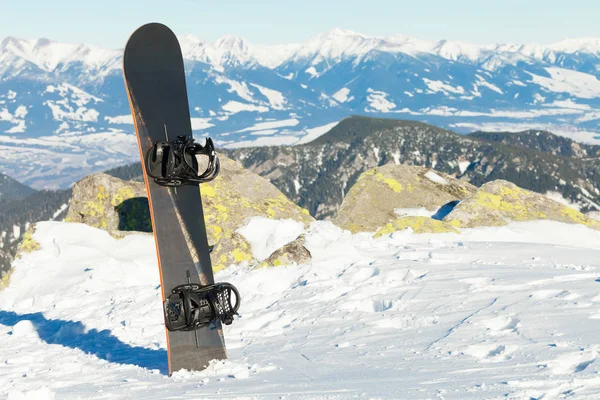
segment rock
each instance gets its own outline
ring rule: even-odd
[[[252,258],[251,246],[244,237],[235,232],[252,217],[261,216],[272,219],[292,219],[307,224],[314,220],[305,209],[300,208],[267,180],[245,169],[238,163],[219,154],[221,165],[219,176],[213,181],[200,186],[209,244],[214,246],[211,255],[214,270],[217,271],[229,265],[247,261],[251,263],[258,262]],[[108,230],[113,236],[122,237],[125,230],[151,231],[151,223],[145,184],[131,181],[123,181],[105,174],[93,174],[78,182],[73,188],[73,195],[66,221],[85,223],[92,226]]]
[[[509,221],[525,221],[543,219],[569,223],[579,223],[595,229],[600,229],[600,222],[587,217],[578,211],[551,199],[543,195],[520,188],[514,184],[503,180],[497,180],[485,184],[471,197],[459,203],[444,219],[454,227],[467,228],[485,226],[503,226]]]
[[[94,173],[82,179],[73,186],[73,192],[68,213],[65,220],[69,222],[78,222],[110,231],[134,231],[151,232],[152,228],[145,185],[139,182],[126,181],[101,173]]]
[[[296,264],[304,264],[309,263],[313,260],[311,254],[304,245],[305,241],[303,234],[293,241],[285,245],[271,254],[267,259],[257,266],[257,268],[272,267],[282,266]]]
[[[600,211],[591,211],[585,214],[588,217],[597,221],[600,221]]]
[[[374,232],[387,223],[398,218],[394,210],[399,209],[411,209],[424,208],[433,214],[448,203],[466,198],[476,191],[476,187],[470,184],[429,168],[413,166],[388,164],[384,166],[375,168],[363,173],[345,197],[336,217],[333,222],[341,228],[349,230],[353,233],[362,232]]]
[[[398,218],[386,224],[380,229],[376,233],[374,236],[376,238],[381,236],[390,234],[399,230],[412,229],[414,233],[418,234],[429,233],[456,233],[461,234],[458,230],[448,223],[443,221],[433,219],[428,217],[418,216],[407,216]]]
[[[314,220],[305,209],[299,207],[267,180],[245,169],[238,163],[220,154],[221,171],[218,177],[212,182],[200,185],[209,242],[215,245],[212,254],[213,269],[217,271],[224,268],[233,263],[238,263],[242,261],[255,262],[252,256],[251,248],[247,241],[240,235],[234,232],[243,225],[252,217],[261,216],[271,219],[291,219],[302,222],[307,225]]]
[[[40,244],[32,237],[35,232],[35,224],[32,224],[29,228],[23,235],[16,254],[15,257],[16,259],[21,258],[23,254],[32,253],[30,252],[36,251],[40,249]]]
[[[10,275],[12,274],[13,270],[13,268],[12,268],[7,271],[2,271],[0,274],[0,291],[4,289],[9,286],[10,280]]]
[[[32,237],[35,232],[35,224],[32,224],[28,229],[22,236],[14,259],[19,259],[25,254],[30,253],[36,251],[40,249],[40,244]],[[0,290],[1,290],[9,286],[10,281],[10,277],[14,269],[11,267],[8,271],[4,271],[0,272]]]

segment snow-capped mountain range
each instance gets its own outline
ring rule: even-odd
[[[185,60],[193,128],[198,135],[209,134],[222,146],[231,147],[277,144],[291,145],[305,142],[322,134],[345,116],[356,114],[420,120],[457,131],[546,129],[587,142],[600,142],[600,38],[567,40],[549,45],[477,45],[453,41],[425,41],[402,35],[374,37],[335,28],[302,44],[267,46],[252,44],[236,36],[226,36],[211,44],[189,35],[179,37]],[[121,72],[122,51],[81,44],[58,43],[47,39],[27,40],[8,37],[0,40],[0,171],[37,188],[67,186],[87,173],[137,159],[136,144]]]

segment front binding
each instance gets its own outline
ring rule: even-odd
[[[154,182],[162,186],[169,186],[173,187],[185,185],[198,185],[201,183],[212,181],[218,175],[220,167],[219,159],[216,154],[212,140],[208,137],[204,145],[194,142],[193,137],[183,136],[178,136],[174,141],[156,141],[146,154],[146,164],[147,174],[154,179]],[[199,165],[197,156],[205,156],[207,163],[204,173],[199,172]]]
[[[237,289],[232,284],[226,283],[218,283],[204,286],[192,283],[176,286],[164,302],[165,320],[168,331],[187,331],[196,330],[209,325],[212,322],[218,320],[226,325],[230,325],[240,306],[241,298]],[[235,303],[232,304],[232,294],[235,295]]]

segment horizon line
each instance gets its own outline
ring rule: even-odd
[[[212,41],[203,39],[199,36],[193,33],[175,34],[179,39],[189,37],[196,39],[202,44],[214,44],[225,38],[232,37],[240,39],[244,42],[253,46],[270,47],[274,47],[288,45],[296,45],[300,46],[313,40],[320,36],[334,33],[338,31],[349,36],[352,35],[372,39],[377,39],[384,40],[396,37],[403,37],[429,43],[439,43],[444,42],[466,44],[481,48],[497,46],[526,46],[531,45],[543,47],[550,47],[564,42],[575,41],[596,41],[600,42],[600,37],[590,36],[569,37],[548,43],[532,42],[500,42],[480,44],[463,40],[446,39],[444,38],[434,40],[428,39],[420,39],[419,37],[401,33],[396,33],[389,35],[371,35],[348,29],[336,27],[313,35],[303,42],[285,42],[273,44],[266,44],[253,42],[245,38],[241,35],[232,33],[227,33]],[[84,42],[56,40],[46,36],[36,37],[28,37],[9,35],[7,36],[0,36],[0,42],[10,38],[14,39],[28,41],[34,41],[47,40],[53,43],[90,46],[105,49],[122,50],[125,46],[117,48]]]

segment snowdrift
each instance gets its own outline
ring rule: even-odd
[[[195,373],[180,371],[171,378],[166,376],[166,352],[158,273],[151,234],[130,234],[119,240],[101,230],[77,223],[39,222],[32,238],[41,248],[17,259],[8,287],[0,292],[0,397],[12,399],[141,398],[228,398],[345,399],[349,398],[410,399],[554,398],[566,395],[591,399],[600,396],[600,363],[596,360],[600,346],[600,232],[581,226],[548,221],[537,221],[490,228],[465,229],[461,234],[414,234],[409,230],[374,239],[367,233],[353,235],[327,222],[313,222],[305,232],[305,245],[312,255],[312,264],[253,269],[242,263],[218,272],[217,279],[235,284],[243,294],[241,317],[225,331],[230,360],[213,363],[209,369]],[[252,244],[254,254],[268,254],[274,234],[285,236],[288,223],[265,225]]]

